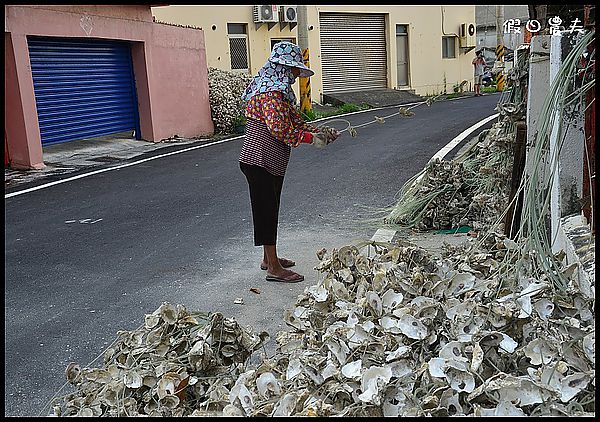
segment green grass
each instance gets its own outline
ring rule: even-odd
[[[358,105],[350,103],[344,103],[335,110],[328,112],[315,112],[313,109],[307,112],[303,112],[302,115],[305,121],[309,121],[316,120],[322,118],[329,117],[341,114],[349,113],[368,109],[371,108],[367,105]]]
[[[488,87],[482,87],[481,90],[482,93],[493,93],[497,92],[496,86],[490,86]]]
[[[338,107],[338,110],[343,113],[347,113],[359,111],[364,110],[369,108],[368,106],[364,105],[360,106],[355,104],[349,103],[345,103]]]
[[[314,110],[310,110],[308,111],[302,112],[302,118],[306,121],[310,121],[319,119],[331,115],[330,113],[326,113],[316,112]]]
[[[243,125],[247,124],[246,123],[246,117],[243,115],[238,115],[240,116],[236,117],[233,123],[234,126]]]

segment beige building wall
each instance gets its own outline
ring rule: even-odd
[[[466,81],[472,84],[473,70],[471,62],[474,57],[474,49],[468,51],[459,47],[458,37],[461,23],[475,23],[475,6],[375,6],[341,5],[327,6],[307,5],[308,25],[314,28],[308,31],[310,55],[310,66],[316,73],[311,79],[312,101],[322,103],[322,73],[320,47],[319,12],[372,13],[384,14],[386,23],[388,88],[397,88],[396,41],[396,24],[408,24],[409,52],[409,88],[421,95],[436,94],[446,91],[451,92],[454,85]],[[231,6],[187,6],[175,6],[153,7],[152,12],[158,21],[202,27],[205,35],[208,66],[226,70],[231,70],[227,23],[247,23],[250,73],[254,76],[269,57],[271,39],[291,38],[297,42],[297,27],[290,29],[288,24],[282,29],[278,23],[269,30],[266,23],[256,30],[251,5]],[[456,59],[442,59],[442,39],[443,35],[456,35]],[[294,86],[297,95],[298,84]]]

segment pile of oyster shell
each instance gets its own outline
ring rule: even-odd
[[[408,191],[400,198],[393,211],[384,219],[385,223],[414,228],[418,230],[449,229],[467,225],[477,229],[493,226],[497,218],[508,204],[509,185],[512,169],[512,143],[515,135],[507,134],[509,122],[504,121],[496,123],[490,130],[481,133],[477,143],[472,146],[468,154],[460,160],[447,161],[436,159],[429,162],[423,172],[423,177],[415,181]],[[411,205],[423,202],[425,198],[430,198],[423,207]]]
[[[208,72],[209,98],[211,110],[211,115],[215,128],[215,132],[221,134],[227,134],[233,132],[237,119],[244,115],[245,105],[245,101],[241,98],[252,78],[245,73],[221,70],[216,68],[209,67]]]
[[[519,249],[515,242],[493,232],[481,241],[472,240],[455,247],[446,244],[440,257],[409,243],[371,244],[366,251],[351,245],[318,253],[320,282],[306,288],[283,317],[292,330],[277,333],[277,353],[248,366],[248,358],[267,338],[266,332],[256,336],[218,313],[201,325],[180,306],[164,305],[146,318],[146,324],[138,331],[121,333],[120,342],[106,353],[104,369],[81,369],[73,364],[67,371],[68,380],[79,389],[54,408],[57,415],[154,415],[323,416],[590,415],[595,411],[595,337],[594,298],[579,291],[572,268],[564,270],[572,280],[567,296],[558,296],[546,279],[534,279],[513,270],[501,270],[507,253]]]
[[[508,250],[516,248],[515,243],[496,233],[488,239],[489,251],[483,248],[462,253],[450,245],[442,258],[434,259],[424,250],[415,246],[385,246],[370,259],[350,245],[325,254],[317,268],[325,276],[319,284],[306,289],[292,309],[285,313],[285,321],[295,330],[278,334],[279,354],[242,374],[237,384],[251,393],[236,396],[238,389],[228,396],[240,415],[391,416],[504,415],[568,415],[594,412],[595,398],[593,298],[584,296],[573,284],[571,294],[558,300],[547,281],[524,277],[491,277]],[[260,381],[268,378],[270,382],[262,387]]]
[[[220,412],[226,403],[225,397],[240,373],[240,369],[248,359],[268,338],[266,331],[257,335],[242,327],[232,318],[224,318],[221,313],[204,314],[188,312],[184,306],[163,303],[156,311],[145,316],[145,323],[138,330],[118,332],[118,339],[104,352],[104,364],[102,368],[82,368],[78,363],[70,363],[66,370],[66,381],[77,389],[53,403],[52,415],[59,416],[182,416],[191,414],[197,408],[209,413],[213,408]]]

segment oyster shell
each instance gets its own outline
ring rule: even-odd
[[[341,369],[341,373],[347,378],[356,380],[360,379],[361,375],[362,365],[362,360],[358,358],[358,360],[350,362],[344,365]]]
[[[423,324],[417,319],[412,316],[407,314],[403,314],[399,319],[397,325],[401,332],[409,338],[413,339],[422,340],[427,337],[428,333],[427,327]]]
[[[274,375],[270,372],[265,372],[258,377],[256,381],[257,388],[260,395],[266,398],[272,395],[279,396],[281,392],[281,388],[278,381]]]

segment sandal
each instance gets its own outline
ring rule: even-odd
[[[304,276],[301,275],[290,270],[290,274],[286,276],[280,277],[269,274],[267,274],[266,279],[268,281],[276,282],[293,283],[300,282],[304,280]]]
[[[279,261],[281,265],[283,268],[287,268],[295,266],[295,262],[291,260],[284,258],[279,258]],[[267,270],[267,266],[264,266],[261,262],[260,269],[263,270]]]

